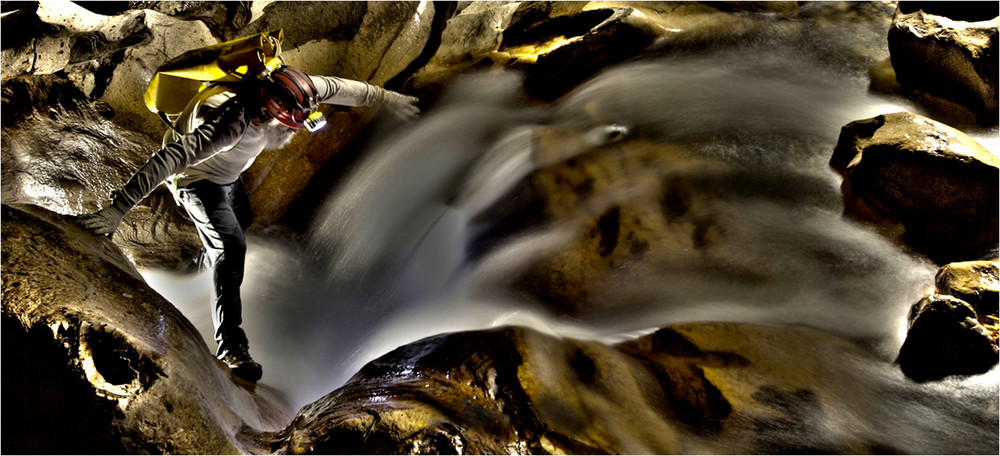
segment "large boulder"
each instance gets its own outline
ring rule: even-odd
[[[914,305],[911,311],[906,339],[899,352],[897,362],[906,376],[917,381],[938,380],[951,375],[972,375],[985,373],[998,363],[998,349],[996,341],[977,319],[977,314],[969,304],[957,298],[941,295],[928,295]]]
[[[837,206],[836,196],[824,190],[829,185],[812,175],[761,168],[750,169],[700,158],[685,144],[653,141],[629,135],[609,141],[599,137],[603,127],[585,131],[555,127],[537,127],[531,135],[533,170],[511,187],[511,194],[480,216],[486,229],[471,245],[474,254],[489,250],[496,241],[538,230],[552,236],[523,257],[525,265],[514,286],[561,315],[579,317],[627,312],[671,303],[674,307],[704,299],[723,299],[729,293],[755,294],[770,284],[789,283],[815,290],[830,285],[810,283],[815,278],[803,273],[803,261],[843,279],[857,273],[848,265],[853,261],[836,252],[816,257],[817,245],[827,245],[827,240],[812,238],[802,244],[784,242],[780,252],[770,251],[772,242],[783,242],[790,227],[803,222],[795,211],[773,211],[769,206],[777,202],[792,207]],[[869,273],[882,268],[868,263]],[[759,259],[770,258],[765,267]]]
[[[829,412],[833,405],[869,407],[823,379],[844,375],[838,364],[849,359],[871,359],[856,346],[811,328],[707,323],[678,325],[617,345],[554,337],[530,329],[511,327],[440,335],[408,344],[366,365],[342,388],[303,408],[288,427],[267,437],[276,454],[505,454],[838,453],[898,452],[873,435],[843,431],[856,427],[830,425],[837,419]]]
[[[857,219],[873,222],[889,236],[902,240],[915,250],[940,264],[981,258],[998,247],[998,158],[962,132],[933,120],[909,113],[894,113],[849,123],[843,128],[829,164],[843,176],[842,189],[846,214]]]
[[[234,377],[225,365],[216,360],[196,329],[179,311],[149,287],[119,249],[105,237],[93,235],[74,224],[72,219],[35,206],[3,205],[2,266],[3,363],[6,374],[3,383],[4,418],[3,445],[6,452],[53,453],[63,452],[216,454],[261,452],[260,443],[254,439],[255,433],[278,430],[291,419],[291,411],[280,393],[264,384],[249,385]]]
[[[977,22],[967,22],[934,15],[919,10],[908,14],[898,14],[888,34],[888,41],[892,67],[904,93],[927,106],[938,115],[952,123],[966,123],[990,126],[998,124],[998,81],[997,52],[998,20],[997,16]]]

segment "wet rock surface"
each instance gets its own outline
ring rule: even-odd
[[[968,303],[954,297],[939,295],[930,295],[915,304],[911,314],[907,338],[900,350],[897,360],[905,375],[917,381],[937,380],[950,375],[972,375],[987,372],[998,363],[998,351],[996,342],[977,319],[977,314]]]
[[[935,278],[934,294],[927,295],[912,306],[908,320],[908,332],[897,359],[905,375],[918,381],[938,380],[951,375],[967,376],[987,372],[998,363],[998,304],[997,291],[1000,280],[997,261],[981,260],[951,263],[939,268]]]
[[[689,50],[718,39],[714,34],[738,36],[753,27],[739,17],[739,13],[766,13],[791,16],[798,12],[798,4],[791,2],[530,2],[520,4],[501,2],[472,2],[459,7],[441,32],[441,45],[428,63],[407,80],[407,88],[421,94],[437,94],[455,78],[470,72],[501,68],[513,69],[524,74],[526,91],[533,97],[544,100],[554,100],[588,78],[613,65],[666,49]]]
[[[926,13],[922,10],[898,14],[888,34],[888,43],[896,78],[907,95],[945,117],[947,122],[956,125],[996,125],[998,114],[997,68],[998,22],[994,8],[994,16],[975,22],[935,15],[938,11]],[[948,14],[947,8],[939,13]],[[959,17],[968,17],[958,13]]]
[[[878,441],[832,434],[822,429],[829,419],[824,411],[826,404],[847,399],[820,381],[841,354],[860,354],[852,345],[807,328],[771,328],[752,325],[692,324],[667,328],[616,346],[554,337],[524,328],[507,328],[442,335],[406,345],[365,366],[342,388],[302,409],[287,428],[270,436],[275,454],[318,454],[334,452],[396,454],[618,454],[713,453],[723,451],[755,453],[794,452],[870,452],[881,447]],[[778,335],[795,339],[797,349],[773,352]],[[811,437],[802,440],[788,439],[789,424],[811,430]],[[815,356],[799,356],[812,350]]]
[[[939,264],[980,258],[995,250],[998,242],[998,198],[998,158],[962,132],[927,118],[909,113],[895,113],[853,122],[843,128],[830,162],[831,166],[844,177],[842,188],[846,215],[874,223],[888,235],[899,239]]]
[[[168,302],[147,286],[119,249],[106,238],[83,231],[71,219],[39,207],[3,205],[3,359],[5,372],[17,372],[16,381],[4,376],[4,449],[15,452],[58,452],[62,450],[119,453],[253,453],[261,451],[252,437],[254,431],[273,431],[286,424],[292,415],[281,394],[265,385],[251,385],[237,380],[209,351],[197,330]],[[62,431],[81,440],[64,440]]]
[[[935,276],[935,285],[936,293],[953,296],[970,304],[979,316],[997,315],[1000,302],[1000,266],[996,260],[990,261],[981,260],[951,263],[940,268]]]

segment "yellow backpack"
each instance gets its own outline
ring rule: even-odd
[[[175,120],[184,110],[191,99],[208,86],[217,82],[231,82],[260,77],[283,63],[280,54],[280,46],[283,32],[279,29],[229,41],[189,51],[161,65],[152,78],[144,94],[144,101],[148,109],[159,116],[172,128]]]

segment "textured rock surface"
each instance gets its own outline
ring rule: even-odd
[[[3,359],[5,373],[17,372],[16,382],[4,375],[4,450],[12,452],[58,452],[71,447],[71,452],[220,454],[237,452],[252,453],[261,451],[254,433],[277,430],[292,416],[280,393],[262,384],[250,385],[237,380],[222,363],[216,360],[192,324],[144,282],[129,261],[106,238],[83,231],[68,218],[38,207],[3,205]],[[62,430],[83,437],[81,442],[65,441]],[[18,410],[33,410],[25,415],[7,415]]]
[[[438,454],[645,454],[738,452],[745,453],[864,453],[888,449],[868,437],[837,432],[833,417],[824,412],[833,403],[859,404],[822,380],[848,357],[869,357],[847,342],[810,329],[721,324],[677,325],[617,346],[553,337],[520,327],[442,335],[406,345],[367,365],[345,386],[301,410],[289,427],[270,436],[275,453]],[[801,440],[788,439],[787,431],[798,426],[811,432]]]
[[[998,314],[998,307],[1000,303],[1000,263],[993,261],[974,261],[951,263],[940,268],[935,279],[936,293],[946,295],[950,295],[969,303],[980,317]]]
[[[125,183],[131,174],[141,166],[158,145],[147,137],[125,129],[103,116],[107,113],[106,105],[90,101],[68,81],[52,76],[12,78],[4,81],[2,96],[3,121],[2,150],[3,202],[37,205],[62,214],[76,214],[96,211],[110,203],[112,192]],[[161,187],[125,217],[113,240],[140,266],[176,267],[189,260],[201,245],[192,225],[181,215],[181,211],[167,190]]]
[[[946,17],[953,20],[975,22],[989,20],[997,17],[999,13],[996,5],[988,2],[968,1],[936,2],[917,1],[904,0],[898,2],[898,10],[902,13],[908,14],[918,11],[922,11],[928,14]]]
[[[748,255],[733,254],[750,250],[756,237],[738,226],[747,221],[731,208],[732,204],[758,204],[771,198],[784,204],[834,206],[837,200],[815,190],[827,185],[813,176],[750,170],[729,164],[693,159],[684,145],[629,137],[614,141],[587,139],[595,133],[548,127],[534,129],[531,156],[537,168],[503,201],[482,217],[498,221],[494,229],[475,241],[473,248],[480,251],[517,230],[559,226],[559,237],[546,244],[537,262],[520,277],[517,286],[560,314],[581,316],[663,305],[630,285],[650,278],[667,276],[684,282],[687,288],[672,288],[665,278],[658,296],[682,302],[694,295],[703,296],[720,292],[717,286],[698,288],[699,280],[687,280],[696,275],[713,278],[736,288],[783,281],[811,280],[797,274],[802,265],[777,265],[764,269]],[[768,214],[765,231],[776,233],[788,229],[786,215]],[[847,277],[849,266],[834,266],[839,277]],[[814,254],[802,253],[795,260],[814,261]],[[799,250],[786,246],[785,253]],[[871,272],[882,266],[868,265]]]
[[[904,374],[917,381],[937,380],[950,375],[972,375],[987,372],[998,362],[998,350],[996,342],[978,321],[976,313],[968,303],[954,297],[939,295],[929,295],[916,304],[912,310],[906,339],[900,350],[897,360]]]
[[[980,22],[964,22],[917,11],[913,13],[897,15],[888,35],[888,43],[895,74],[904,91],[936,112],[946,116],[949,123],[958,122],[973,124],[996,125],[998,120],[998,69],[997,65],[998,19],[994,17]]]
[[[859,219],[874,222],[891,236],[900,238],[914,249],[940,264],[981,258],[998,247],[998,158],[962,132],[927,118],[909,113],[895,113],[853,122],[843,128],[830,163],[844,178],[842,187],[846,214]]]
[[[707,4],[679,2],[470,2],[461,4],[442,32],[441,45],[430,61],[407,81],[407,86],[417,93],[434,93],[456,77],[469,72],[494,68],[509,68],[524,72],[526,88],[531,96],[548,100],[558,98],[576,85],[611,65],[639,56],[653,48],[662,49],[670,47],[689,48],[713,33],[736,34],[746,30],[748,24],[735,15],[724,14],[725,11],[794,14],[798,6],[791,2],[714,2]]]

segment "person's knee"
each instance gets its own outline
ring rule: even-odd
[[[222,249],[228,258],[245,257],[247,249],[246,239],[242,232],[234,232],[221,236]]]

